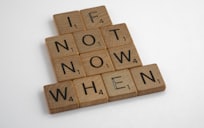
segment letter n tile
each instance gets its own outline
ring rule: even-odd
[[[141,66],[143,67],[138,67],[130,69],[132,75],[137,89],[138,90],[138,94],[141,95],[152,93],[165,90],[165,83],[159,70],[158,66],[155,64],[150,64],[152,65]]]
[[[56,76],[58,81],[72,80],[73,79],[83,77],[85,76],[85,72],[82,65],[79,55],[73,55],[75,56],[71,56],[55,59],[53,61],[53,65]]]

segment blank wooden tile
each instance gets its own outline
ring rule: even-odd
[[[101,6],[97,7],[86,9],[80,11],[83,19],[85,23],[87,29],[93,29],[105,26],[110,25],[112,24],[111,20],[105,7],[106,6]]]
[[[96,75],[94,76],[88,77],[77,79],[74,80],[74,86],[76,90],[78,96],[80,107],[91,106],[89,105],[94,105],[102,103],[108,102],[108,97],[104,86],[103,81],[100,75]]]
[[[45,94],[49,109],[50,113],[55,113],[64,111],[78,108],[79,107],[79,103],[76,94],[75,89],[74,89],[72,81],[67,81],[59,83],[44,86],[44,90]]]
[[[78,51],[74,41],[73,35],[71,34],[64,34],[66,35],[57,36],[46,38],[46,44],[50,55],[52,59],[63,57],[69,56],[71,55],[78,54]]]
[[[109,55],[107,51],[105,50],[99,50],[101,51],[96,51],[88,53],[85,53],[80,55],[81,57],[84,68],[87,75],[93,75],[102,73],[110,71],[113,71],[114,69],[114,68]]]
[[[134,83],[130,73],[128,69],[124,69],[126,70],[114,71],[116,72],[110,72],[102,74],[102,77],[104,81],[105,86],[109,97],[109,101],[119,100],[122,99],[132,97],[137,95],[137,91]]]
[[[80,53],[82,53],[98,50],[105,49],[106,47],[100,31],[101,30],[95,29],[94,30],[90,30],[77,32],[74,33],[74,37],[78,48]]]
[[[137,91],[138,89],[138,94],[141,95],[152,93],[165,90],[165,83],[159,70],[158,66],[155,64],[151,64],[146,66],[133,68],[130,70],[132,74],[134,81],[136,85]]]
[[[53,16],[54,18],[55,23],[58,30],[59,34],[65,34],[74,32],[78,31],[85,30],[85,27],[79,11],[71,11],[73,12],[68,12],[64,13],[56,14]]]
[[[104,40],[108,48],[119,46],[131,43],[133,43],[131,36],[127,27],[125,23],[121,23],[123,24],[120,24],[108,26],[101,28],[102,34],[104,38]]]
[[[118,70],[120,69],[124,69],[134,67],[143,65],[142,64],[142,63],[140,59],[139,55],[134,45],[135,44],[128,44],[130,45],[125,45],[113,48],[111,48],[109,49],[109,53],[110,55],[115,68]]]
[[[85,76],[85,72],[82,65],[79,55],[73,55],[75,56],[70,56],[66,57],[53,60],[53,64],[57,79],[59,81],[69,80],[77,78],[83,77]]]

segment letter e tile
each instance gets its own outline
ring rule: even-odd
[[[64,111],[78,108],[79,106],[78,100],[76,94],[75,89],[74,89],[72,81],[65,81],[67,82],[63,82],[49,85],[44,86],[44,91],[48,105],[50,113],[55,113]]]
[[[76,79],[72,82],[74,82],[74,86],[76,90],[79,101],[80,107],[91,106],[89,105],[94,105],[102,103],[108,102],[108,98],[103,81],[100,75],[95,75],[95,76],[80,78],[81,79]]]
[[[130,69],[131,72],[139,95],[143,95],[156,92],[165,90],[165,83],[159,70],[158,66],[155,64],[150,64],[152,65],[147,65],[142,67],[138,67]]]
[[[132,97],[137,95],[137,91],[134,83],[130,73],[128,69],[124,69],[126,70],[114,71],[116,72],[110,72],[102,74],[102,77],[104,81],[105,86],[109,97],[109,101],[119,100],[122,99]]]

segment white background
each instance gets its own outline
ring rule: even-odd
[[[0,0],[0,128],[75,128],[79,128],[83,127],[96,128],[114,127],[121,128],[127,127],[150,128],[170,128],[174,127],[187,128],[204,128],[204,77],[204,42],[204,0],[144,0],[140,1],[136,0],[99,0],[95,1],[91,0],[11,0]],[[56,82],[54,74],[45,44],[44,38],[57,35],[57,31],[52,16],[53,14],[93,7],[101,5],[105,5],[114,24],[125,22],[128,26],[130,32],[144,65],[148,64],[157,63],[160,69],[167,86],[166,91],[152,94],[89,107],[64,112],[53,115],[49,114],[42,86]]]

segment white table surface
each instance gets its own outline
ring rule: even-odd
[[[95,128],[115,127],[120,128],[130,127],[147,128],[171,128],[175,127],[184,128],[204,128],[204,42],[204,0],[144,0],[140,1],[132,0],[100,0],[96,1],[88,0],[34,0],[30,1],[26,0],[0,0],[0,92],[0,128],[80,128],[84,127]],[[45,44],[44,38],[57,35],[57,31],[52,16],[53,14],[83,9],[101,5],[105,5],[114,24],[125,22],[128,26],[130,32],[144,65],[157,63],[160,69],[167,86],[166,91],[152,94],[89,107],[64,112],[53,115],[49,114],[43,91],[43,85],[50,84],[56,82],[54,74]]]

